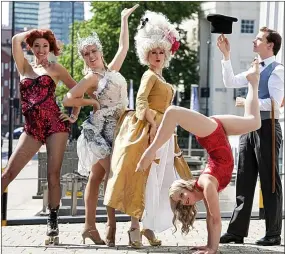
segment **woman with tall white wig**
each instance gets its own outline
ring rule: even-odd
[[[136,100],[136,111],[126,112],[119,121],[118,133],[115,141],[111,163],[111,171],[105,196],[104,204],[124,212],[132,217],[130,230],[128,231],[129,239],[129,245],[133,248],[142,248],[141,236],[144,235],[152,246],[157,246],[163,244],[156,237],[154,232],[158,233],[172,226],[172,212],[169,204],[168,189],[174,180],[181,178],[186,180],[191,178],[191,171],[182,156],[174,133],[161,149],[157,152],[155,160],[145,173],[136,172],[137,165],[143,153],[152,142],[166,110],[172,103],[175,92],[174,87],[165,80],[162,73],[163,69],[169,66],[170,60],[179,47],[179,33],[163,14],[146,11],[142,18],[135,37],[136,52],[141,64],[149,68],[142,76]],[[141,231],[139,223],[140,218],[143,224],[143,228]]]

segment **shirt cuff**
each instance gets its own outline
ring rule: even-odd
[[[226,60],[222,59],[221,62],[223,66],[223,67],[228,68],[232,67],[231,66],[231,60],[229,59],[230,60]]]

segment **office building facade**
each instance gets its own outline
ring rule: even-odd
[[[65,45],[70,42],[69,33],[70,35],[70,28],[72,24],[72,2],[39,2],[39,22],[38,24],[39,28],[43,28],[50,29],[54,32],[58,40],[62,41]],[[74,6],[74,21],[84,21],[84,2],[73,2]]]
[[[32,28],[38,28],[38,24],[39,2],[26,2],[22,1],[24,2],[15,2],[14,4],[14,8],[15,22],[14,24],[15,30],[20,31],[28,30]],[[12,23],[12,2],[9,2],[9,27],[11,27]]]

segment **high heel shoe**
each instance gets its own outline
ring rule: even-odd
[[[152,230],[148,229],[144,229],[141,231],[141,235],[144,235],[147,239],[148,240],[150,245],[153,246],[161,246],[162,243],[161,240],[157,239],[155,236],[154,232]],[[152,236],[151,238],[147,233],[148,230]]]
[[[83,244],[85,244],[85,239],[88,238],[93,241],[95,245],[105,245],[105,243],[100,237],[100,235],[99,237],[100,239],[98,240],[97,238],[96,240],[92,233],[93,232],[98,232],[98,230],[96,229],[86,229],[82,232]],[[99,233],[97,234],[99,235]]]
[[[116,227],[106,226],[106,238],[105,242],[108,247],[115,247],[115,241]]]
[[[141,237],[140,230],[136,228],[130,228],[132,229],[128,230],[129,242],[129,246],[130,246],[135,249],[139,249],[143,247],[141,240]]]

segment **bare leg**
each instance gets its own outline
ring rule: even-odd
[[[250,82],[248,86],[248,92],[245,103],[245,110],[244,117],[234,116],[233,115],[215,116],[216,118],[220,119],[227,134],[228,135],[239,135],[253,131],[261,127],[261,123],[259,103],[258,96],[258,88],[259,76],[256,76],[258,71],[256,65],[254,65],[252,70],[247,77]]]
[[[108,157],[99,161],[99,162],[104,169],[105,170],[104,185],[104,193],[105,193],[109,177],[110,169],[110,156],[108,156]],[[115,209],[113,208],[108,206],[106,207],[107,211],[108,218],[107,225],[113,227],[111,228],[116,228]]]
[[[139,229],[140,228],[139,219],[135,218],[136,217],[131,217],[131,229]]]
[[[131,217],[131,226],[128,232],[129,240],[129,245],[133,248],[137,249],[142,247],[143,246],[142,244],[140,228],[139,221],[137,218],[133,217]]]
[[[103,159],[99,160],[100,165],[104,168],[105,172],[104,183],[104,193],[105,193],[107,185],[108,179],[109,179],[110,167],[110,156],[107,157]]]
[[[90,232],[95,240],[100,242],[101,238],[96,228],[96,211],[98,199],[99,187],[102,182],[103,178],[104,178],[105,172],[104,168],[99,164],[101,163],[96,163],[92,168],[89,176],[87,185],[86,186],[84,198],[85,198],[85,230],[89,229],[93,230]]]
[[[115,245],[116,224],[115,209],[111,207],[107,206],[106,206],[107,214],[106,233],[106,245],[110,247],[114,247]],[[99,161],[99,162],[104,169],[105,170],[104,185],[104,194],[106,191],[106,189],[109,177],[110,169],[110,161],[111,159],[109,155],[108,157]]]
[[[24,132],[20,137],[17,146],[15,150],[12,154],[10,158],[3,174],[2,173],[1,182],[1,195],[2,195],[4,191],[8,186],[16,177],[25,166],[32,158],[36,153],[39,149],[41,147],[42,143],[36,140],[32,137],[28,135]]]
[[[165,113],[161,124],[153,141],[149,147],[144,153],[141,159],[138,163],[137,170],[145,170],[151,163],[154,160],[156,151],[168,140],[174,132],[177,125],[179,125],[184,129],[198,136],[203,137],[208,135],[212,133],[217,127],[217,123],[213,120],[195,111],[188,109],[180,107],[174,106],[170,106]]]
[[[164,115],[163,119],[153,142],[145,152],[138,164],[137,170],[145,170],[151,163],[154,160],[156,151],[170,138],[177,124],[179,125],[184,129],[200,137],[206,136],[212,133],[217,127],[217,123],[213,120],[197,112],[188,109],[172,106],[167,109]],[[245,107],[245,116],[241,117],[232,115],[216,116],[221,120],[227,134],[228,135],[238,135],[259,129],[261,125],[258,97],[259,68],[257,62],[255,62],[247,77],[250,82]]]
[[[60,173],[63,159],[68,137],[68,133],[61,132],[63,133],[55,133],[48,137],[46,142],[47,152],[47,166],[48,196],[48,200],[50,208],[55,208],[59,205],[60,201],[61,194],[60,189]]]

